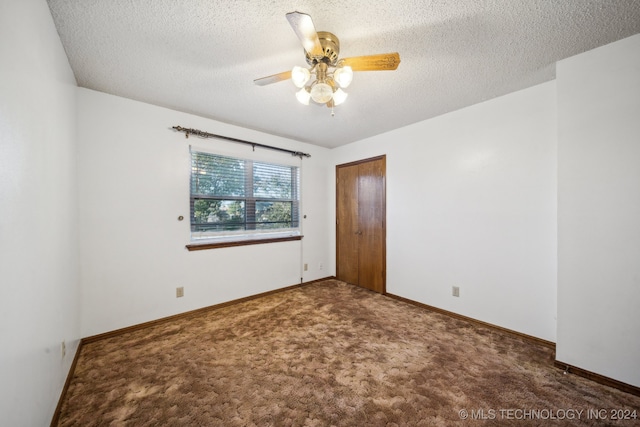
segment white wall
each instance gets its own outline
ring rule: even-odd
[[[551,341],[556,340],[556,127],[555,82],[550,82],[332,150],[329,174],[334,175],[334,165],[382,154],[387,154],[387,292],[527,334]],[[452,297],[452,286],[460,286],[460,298]]]
[[[80,233],[81,237],[82,335],[88,336],[287,286],[328,276],[333,273],[318,267],[326,264],[330,254],[326,229],[329,219],[323,196],[327,191],[325,171],[327,149],[305,144],[138,102],[79,88],[78,107]],[[291,161],[291,155],[257,148],[254,155],[251,147],[227,141],[186,137],[170,128],[177,125],[222,135],[311,153],[312,157],[302,160],[302,193],[303,241],[298,241],[188,252],[184,246],[189,243],[189,144],[242,157],[256,155],[275,160]],[[175,288],[184,286],[185,296],[176,299]],[[302,271],[303,262],[310,266],[307,272]],[[186,219],[181,222],[177,219],[181,214]]]
[[[0,6],[0,279],[2,294],[0,301],[0,424],[8,426],[45,426],[50,422],[80,338],[77,233],[75,98],[76,90],[75,81],[45,1],[2,1]],[[61,344],[65,340],[67,354],[62,357]]]
[[[640,83],[640,34],[559,62],[557,69],[559,128],[559,228],[558,329],[557,360],[640,387]]]

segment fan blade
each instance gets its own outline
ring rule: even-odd
[[[353,71],[368,71],[391,70],[396,70],[400,62],[400,58],[398,52],[383,54],[345,58],[341,60],[341,64],[350,66]]]
[[[304,49],[311,57],[318,58],[322,58],[324,54],[318,35],[310,15],[299,12],[286,13],[286,17],[297,36],[302,43]]]
[[[286,80],[291,78],[291,71],[283,72],[269,76],[261,78],[255,79],[254,82],[256,85],[263,86],[270,84],[275,83]]]

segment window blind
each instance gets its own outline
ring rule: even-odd
[[[192,240],[208,239],[227,240],[265,237],[273,237],[274,233],[285,236],[299,235],[300,173],[298,166],[281,165],[219,155],[191,150],[190,212]]]

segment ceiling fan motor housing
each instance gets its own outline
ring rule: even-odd
[[[338,38],[333,33],[322,31],[318,31],[317,33],[324,55],[322,58],[311,57],[307,51],[306,54],[306,61],[311,67],[321,62],[325,63],[328,65],[333,66],[337,65],[340,48],[340,43]]]

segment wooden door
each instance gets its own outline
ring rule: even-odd
[[[336,227],[337,279],[381,293],[385,293],[386,259],[385,242],[386,238],[385,225],[385,156],[336,166]]]
[[[358,165],[339,167],[336,170],[337,184],[336,198],[337,196],[336,209],[336,239],[337,245],[336,249],[337,255],[337,278],[348,283],[359,284],[359,257],[358,192]]]

